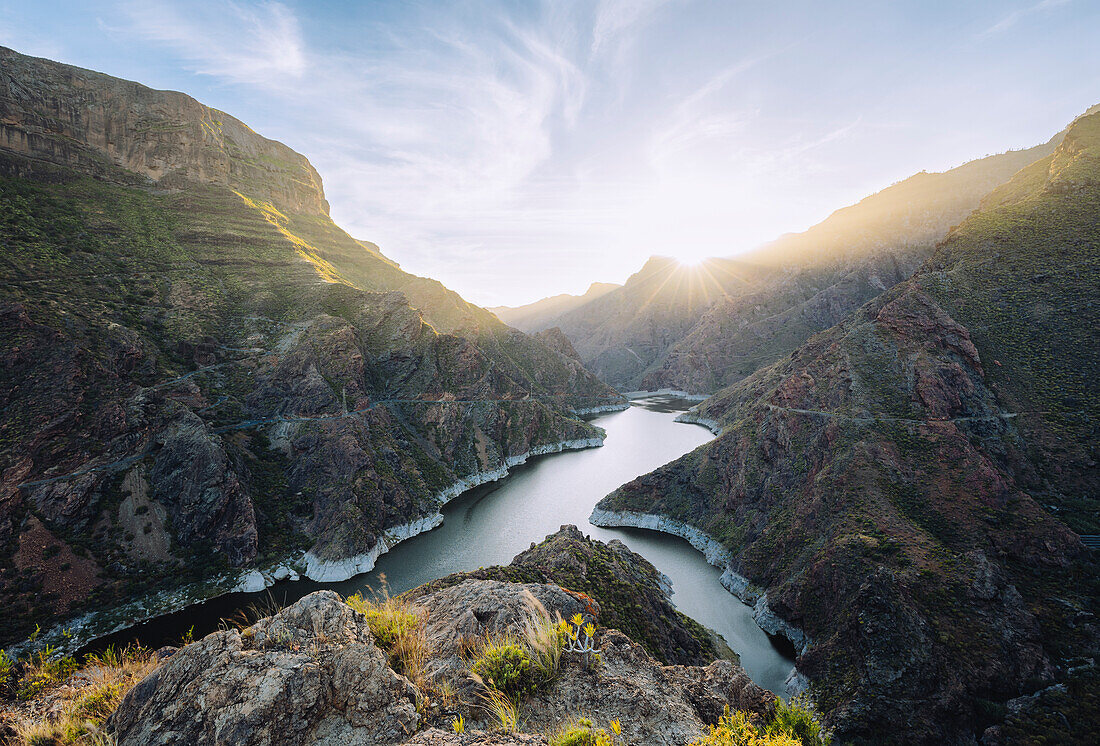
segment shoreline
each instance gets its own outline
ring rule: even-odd
[[[440,508],[470,489],[508,476],[510,468],[523,464],[532,457],[604,446],[604,438],[600,436],[554,442],[536,446],[521,454],[505,458],[502,466],[463,477],[432,496],[438,503],[435,512],[406,523],[383,530],[382,536],[370,551],[341,560],[324,560],[306,551],[261,568],[255,567],[130,600],[107,611],[92,611],[44,631],[38,640],[56,647],[60,653],[73,653],[101,638],[109,636],[160,617],[231,594],[261,592],[282,580],[297,580],[303,577],[319,582],[338,582],[372,570],[378,558],[401,542],[439,526],[444,520]],[[24,641],[7,646],[9,653],[17,656],[29,644]],[[366,568],[343,575],[357,567]],[[112,625],[112,619],[126,619]]]
[[[629,400],[645,398],[651,396],[669,396],[691,401],[702,401],[709,398],[713,394],[694,394],[679,389],[664,388],[656,390],[641,390],[622,393]]]
[[[573,414],[579,416],[624,411],[631,406],[629,400],[626,401],[577,409],[572,409]]]
[[[705,427],[717,436],[722,434],[722,425],[717,421],[700,415],[692,409],[682,413],[675,418],[676,422],[695,424]]]
[[[785,638],[794,648],[798,655],[804,654],[813,642],[804,631],[775,614],[768,605],[766,591],[751,583],[749,579],[732,569],[732,556],[720,543],[699,529],[683,522],[659,514],[618,511],[609,511],[596,507],[588,519],[593,525],[606,528],[625,527],[646,529],[682,538],[703,554],[708,563],[722,570],[720,581],[724,588],[746,605],[752,608],[752,618],[766,634]],[[807,690],[809,681],[794,665],[786,683],[788,691],[792,696]]]
[[[480,472],[461,479],[433,496],[439,503],[436,512],[416,520],[385,529],[382,536],[372,549],[365,553],[338,560],[325,560],[307,551],[303,558],[305,565],[302,575],[315,582],[340,582],[374,569],[377,559],[401,542],[437,527],[443,523],[441,508],[470,489],[506,477],[510,468],[523,464],[531,457],[559,453],[569,450],[581,450],[604,446],[604,440],[601,436],[584,439],[576,439],[537,446],[522,454],[506,458],[503,465],[497,469]]]

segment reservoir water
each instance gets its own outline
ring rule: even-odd
[[[343,595],[380,588],[383,574],[391,593],[399,593],[450,573],[510,562],[512,557],[567,523],[577,525],[584,533],[601,540],[620,539],[671,579],[676,607],[720,635],[739,656],[744,669],[759,685],[781,694],[794,662],[789,653],[775,644],[753,621],[750,609],[720,586],[720,571],[706,562],[702,554],[680,538],[640,529],[606,529],[591,525],[587,519],[596,503],[618,486],[677,458],[714,437],[702,426],[674,422],[675,415],[690,403],[662,397],[636,400],[628,410],[601,415],[591,420],[608,432],[604,447],[535,458],[504,479],[469,491],[444,507],[443,525],[399,544],[380,558],[374,571],[339,583],[318,583],[306,580],[284,581],[259,594],[231,594],[146,622],[98,642],[95,647],[137,639],[153,647],[179,639],[193,625],[196,637],[216,629],[219,621],[253,604],[271,600],[286,605],[315,590],[327,587]]]

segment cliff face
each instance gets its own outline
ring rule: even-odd
[[[410,275],[339,229],[328,217],[319,178],[305,158],[190,99],[3,50],[0,95],[4,133],[0,146],[0,343],[0,596],[10,609],[0,639],[10,641],[27,628],[86,610],[102,611],[139,594],[189,581],[229,582],[240,568],[297,560],[309,548],[309,567],[365,569],[388,542],[434,525],[440,504],[472,484],[498,477],[529,454],[600,444],[601,432],[575,418],[573,411],[622,401],[575,359],[505,325],[435,281]]]
[[[191,181],[234,188],[288,211],[328,215],[320,177],[307,159],[281,143],[264,138],[233,117],[205,106],[182,93],[153,90],[137,83],[20,54],[0,46],[0,147],[15,153],[96,174],[109,174],[108,164],[120,167],[165,188],[178,188]]]
[[[1061,139],[1061,133],[1043,146],[984,158],[945,172],[918,174],[837,212],[804,233],[785,236],[754,252],[731,259],[712,259],[697,267],[684,267],[669,259],[653,258],[627,284],[575,309],[539,319],[530,329],[559,326],[574,344],[588,368],[621,390],[670,388],[695,393],[713,393],[788,354],[815,333],[836,324],[860,306],[912,274],[931,253],[936,242],[977,207],[982,197],[1027,165],[1049,154]]]
[[[1078,118],[1054,153],[1021,171],[948,236],[918,272],[772,366],[759,371],[700,404],[696,415],[718,423],[720,438],[605,498],[601,509],[666,515],[702,530],[725,545],[734,569],[765,593],[770,609],[812,640],[797,664],[811,678],[813,695],[842,738],[870,742],[964,743],[1015,710],[1004,703],[1063,679],[1078,658],[1097,654],[1095,565],[1073,532],[1097,533],[1096,421],[1100,413],[1097,367],[1095,288],[1100,286],[1100,114]]]

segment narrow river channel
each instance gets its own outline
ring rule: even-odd
[[[608,432],[604,447],[539,457],[517,468],[505,479],[470,490],[443,508],[444,522],[440,527],[401,543],[380,558],[374,571],[342,582],[282,581],[263,593],[226,595],[144,623],[97,642],[96,648],[109,641],[121,645],[136,638],[151,647],[179,639],[193,625],[196,637],[217,628],[219,621],[253,605],[273,600],[280,604],[290,603],[312,591],[327,587],[343,595],[380,588],[383,575],[391,593],[399,593],[450,573],[510,562],[512,557],[567,523],[577,525],[583,532],[606,542],[617,537],[671,578],[676,607],[718,633],[739,656],[744,668],[759,685],[781,694],[794,662],[787,652],[774,644],[752,619],[751,610],[720,586],[720,571],[706,562],[702,554],[680,538],[640,529],[606,529],[591,525],[587,519],[596,503],[615,488],[670,461],[710,440],[713,436],[702,426],[674,422],[675,415],[691,403],[662,397],[636,400],[628,410],[601,415],[591,420]]]

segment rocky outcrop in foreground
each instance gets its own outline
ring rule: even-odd
[[[366,621],[331,592],[318,592],[244,630],[219,631],[181,650],[131,691],[107,724],[121,744],[226,743],[398,743],[414,733],[420,720],[416,707],[418,692],[412,684],[388,668],[385,654],[375,645]]]
[[[321,590],[246,629],[217,632],[178,651],[128,693],[106,725],[120,746],[182,743],[285,744],[529,744],[546,743],[541,735],[584,715],[604,724],[618,718],[627,742],[682,746],[701,736],[727,706],[767,717],[775,697],[753,684],[735,663],[720,660],[705,667],[661,666],[620,632],[605,629],[597,635],[601,663],[590,670],[566,653],[556,678],[520,704],[519,734],[486,734],[488,715],[478,704],[482,685],[470,675],[465,652],[473,640],[521,635],[541,606],[552,614],[599,617],[599,610],[581,596],[554,585],[470,580],[418,597],[415,608],[425,616],[426,674],[422,688],[388,667],[386,654],[378,647],[366,619],[331,592]],[[461,713],[467,720],[468,735],[460,738],[449,725],[451,718]],[[438,698],[440,689],[457,692],[447,703]]]
[[[635,553],[616,538],[605,544],[584,536],[575,525],[563,525],[560,530],[516,556],[510,564],[454,574],[428,583],[408,593],[413,599],[473,579],[533,583],[553,583],[587,595],[599,605],[602,623],[621,630],[643,646],[649,654],[663,663],[703,665],[719,656],[712,634],[697,622],[676,609],[670,600],[670,581],[642,556]]]

